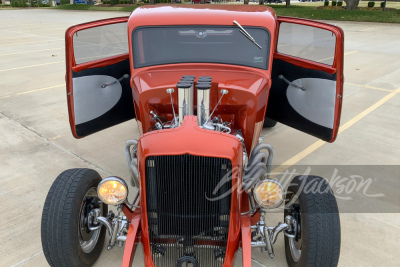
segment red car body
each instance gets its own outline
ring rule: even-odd
[[[229,89],[229,93],[221,102],[216,112],[221,116],[222,120],[231,122],[232,128],[242,130],[246,150],[250,152],[258,142],[267,109],[267,104],[275,99],[269,99],[273,76],[274,60],[281,60],[296,67],[309,69],[337,75],[334,105],[334,117],[333,128],[322,139],[331,142],[335,141],[339,125],[343,91],[343,55],[343,42],[343,32],[339,27],[312,21],[286,17],[277,17],[273,9],[263,6],[249,6],[245,5],[225,6],[211,5],[204,9],[198,5],[189,7],[177,6],[144,6],[133,11],[131,16],[93,22],[72,27],[66,32],[67,92],[69,118],[73,135],[77,138],[81,138],[88,134],[80,134],[75,124],[73,73],[110,66],[122,61],[129,59],[132,94],[134,111],[141,135],[137,151],[140,176],[140,208],[133,211],[125,204],[124,213],[130,221],[125,247],[122,266],[131,266],[137,245],[140,241],[143,245],[145,266],[154,266],[150,246],[146,204],[145,158],[156,155],[178,155],[187,154],[210,157],[227,158],[232,162],[232,167],[239,167],[243,165],[242,158],[243,150],[241,142],[230,134],[208,131],[198,126],[196,116],[187,116],[180,127],[171,129],[156,131],[148,131],[154,124],[149,111],[155,109],[168,120],[172,119],[170,96],[165,93],[166,89],[173,87],[182,75],[204,76],[212,73],[213,83],[211,90],[211,107],[215,107],[221,96],[219,88]],[[136,28],[166,25],[222,25],[231,26],[234,20],[238,21],[244,26],[260,27],[266,29],[270,35],[268,70],[242,66],[211,63],[183,63],[135,68],[132,49],[133,45],[132,33]],[[335,59],[331,65],[300,58],[277,52],[279,25],[283,22],[304,25],[328,30],[336,35]],[[79,64],[75,63],[73,35],[82,30],[115,23],[127,23],[128,27],[129,53]],[[243,248],[243,266],[251,267],[251,226],[258,222],[259,212],[253,216],[240,214],[249,210],[248,194],[236,188],[232,192],[228,239],[223,267],[232,266],[239,246]],[[233,184],[241,184],[241,172],[232,175]],[[296,126],[296,122],[286,121],[287,125]],[[178,97],[176,89],[173,95],[175,101]],[[300,124],[297,129],[307,132]],[[178,109],[176,101],[173,105]],[[144,49],[139,46],[134,49]]]

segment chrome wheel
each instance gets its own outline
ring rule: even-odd
[[[85,253],[90,253],[95,247],[99,238],[100,234],[101,228],[97,230],[91,231],[88,228],[88,215],[90,211],[96,208],[100,209],[101,213],[99,214],[103,214],[103,205],[98,197],[96,188],[92,187],[86,193],[82,202],[80,212],[79,223],[78,227],[79,227],[78,233],[79,237],[79,242],[82,249]]]
[[[297,228],[295,232],[295,234],[296,238],[290,238],[289,241],[289,248],[294,262],[298,262],[300,260],[301,254],[302,243],[301,234],[301,219],[300,214],[301,216],[300,206],[298,196],[293,196],[297,198],[296,199],[293,203],[291,207],[291,214],[296,220],[298,225],[296,226]],[[293,197],[291,200],[292,201]]]

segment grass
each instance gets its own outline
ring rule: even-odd
[[[324,9],[317,9],[317,7],[323,6],[323,2],[307,2],[303,3],[293,2],[290,7],[286,8],[285,4],[275,4],[267,5],[274,9],[278,16],[288,16],[312,19],[321,20],[351,21],[374,22],[400,23],[400,2],[387,2],[387,8],[395,8],[396,10],[383,11],[379,10],[357,10],[349,11],[339,7],[334,7],[336,10]],[[76,10],[112,11],[121,11],[130,12],[141,5],[123,6],[124,7],[110,6],[106,7],[93,5],[80,4],[70,5],[63,5],[55,7],[50,7],[55,9]],[[368,2],[369,1],[360,1],[359,7],[366,7]],[[376,6],[379,7],[381,1],[376,1]],[[237,2],[234,4],[243,4],[243,2]],[[254,5],[258,3],[250,3]]]
[[[275,10],[278,16],[288,16],[320,20],[352,21],[373,22],[400,23],[400,10],[398,9],[390,11],[385,11],[355,10],[346,10],[339,7],[335,10],[316,9],[316,7],[302,4],[297,5],[292,5],[286,9],[285,5],[268,5]],[[321,7],[321,4],[317,5]]]
[[[325,3],[322,1],[318,2],[306,2],[297,4],[297,5],[306,6],[312,6],[316,7],[321,6]],[[393,8],[400,9],[400,2],[387,1],[386,7],[389,8]],[[369,1],[360,1],[358,7],[367,7]],[[380,3],[385,1],[375,1],[375,7],[380,7]],[[343,1],[343,5],[345,6],[345,4]],[[330,5],[331,7],[331,3],[330,1]]]
[[[73,10],[81,10],[100,11],[120,11],[131,12],[136,8],[140,6],[141,5],[136,5],[120,7],[112,7],[114,6],[105,7],[93,5],[79,4],[70,4],[66,5],[61,5],[54,7],[49,7],[53,9]]]

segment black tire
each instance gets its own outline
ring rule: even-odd
[[[65,266],[92,266],[98,258],[102,250],[104,242],[106,230],[103,226],[98,234],[98,238],[92,250],[88,253],[84,252],[79,241],[82,234],[78,226],[80,221],[81,207],[85,213],[86,208],[82,208],[88,203],[87,199],[94,202],[96,200],[97,205],[102,205],[103,215],[107,214],[107,207],[104,203],[98,204],[96,198],[86,198],[87,192],[93,192],[93,188],[96,188],[101,180],[100,176],[96,171],[89,169],[71,169],[65,171],[58,176],[49,190],[43,209],[41,227],[41,235],[43,252],[50,266],[58,267]],[[93,232],[88,231],[84,233],[89,235]]]
[[[316,266],[320,267],[331,266],[337,266],[340,252],[340,222],[337,204],[336,200],[330,187],[326,180],[317,176],[296,176],[292,181],[287,192],[286,204],[291,200],[298,196],[298,203],[290,206],[286,205],[285,214],[285,216],[299,214],[300,227],[298,230],[299,241],[295,243],[301,251],[300,258],[295,261],[291,253],[290,243],[289,238],[285,236],[285,251],[287,262],[290,267],[294,266],[298,267],[303,266]],[[299,208],[298,213],[295,208]]]
[[[277,123],[278,122],[269,118],[265,117],[263,125],[263,128],[269,128],[274,127]]]

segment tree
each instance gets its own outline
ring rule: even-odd
[[[89,0],[89,5],[94,5],[94,4],[93,0]]]
[[[259,5],[264,5],[264,0],[259,0]]]
[[[150,4],[152,5],[156,4],[155,0],[150,0]]]
[[[244,0],[244,4],[247,5],[249,4],[249,0]]]
[[[344,1],[346,4],[346,9],[349,10],[355,10],[357,7],[359,3],[359,0],[344,0]]]
[[[290,5],[290,0],[286,0],[286,7],[289,7]]]

